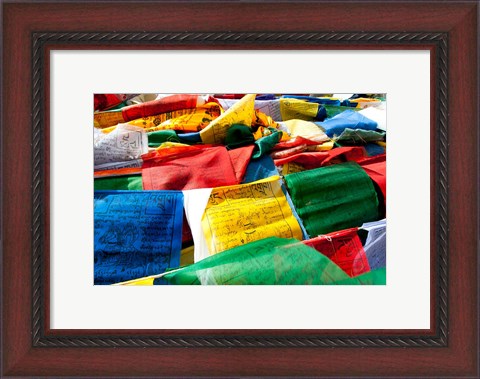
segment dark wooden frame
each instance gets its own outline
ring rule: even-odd
[[[474,2],[445,2],[420,3],[260,3],[161,3],[157,2],[101,3],[3,3],[4,36],[2,81],[2,232],[3,238],[2,297],[2,375],[15,376],[126,376],[223,376],[230,375],[253,376],[308,375],[347,376],[478,376],[478,274],[477,267],[478,99],[477,36],[478,4]],[[109,49],[247,48],[260,49],[429,49],[431,53],[431,188],[431,263],[431,330],[375,330],[363,331],[279,330],[275,331],[155,330],[52,330],[48,327],[49,311],[49,51],[53,49]],[[139,20],[160,20],[139,25]]]

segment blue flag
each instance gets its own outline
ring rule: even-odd
[[[111,284],[159,273],[170,267],[179,267],[182,233],[183,209],[183,193],[179,191],[94,191],[94,284]]]

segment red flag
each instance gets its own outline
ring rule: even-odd
[[[198,146],[190,147],[161,149],[161,155],[156,157],[145,159],[142,168],[143,186],[145,190],[180,190],[217,187],[238,184],[239,182],[236,177],[235,171],[226,148],[222,146],[202,148]]]
[[[109,109],[114,107],[120,104],[124,101],[136,95],[120,94],[94,94],[94,111],[101,111]]]
[[[376,159],[370,159],[367,161],[360,163],[361,166],[369,176],[378,186],[382,192],[386,205],[386,154],[382,154],[384,155],[372,157]]]
[[[205,102],[198,95],[180,94],[168,96],[157,100],[150,101],[140,104],[133,105],[122,108],[122,116],[125,121],[128,121],[144,117],[146,117],[182,109],[191,109],[203,104]]]
[[[252,155],[254,149],[254,145],[249,145],[251,146],[247,146],[230,150],[228,152],[234,168],[235,173],[238,183],[242,182],[245,175],[248,164]]]
[[[322,235],[309,240],[303,241],[303,243],[317,250],[330,259],[346,272],[351,278],[370,271],[369,263],[361,242],[357,234],[357,228],[352,228],[330,233],[326,235]]]
[[[366,158],[365,149],[362,147],[342,147],[331,150],[319,152],[305,152],[299,153],[280,159],[274,159],[275,166],[279,166],[291,162],[297,163],[308,169],[318,168],[326,165],[348,161],[360,162]]]

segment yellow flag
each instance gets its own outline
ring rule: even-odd
[[[172,111],[166,112],[164,113],[131,120],[127,123],[146,129],[147,132],[157,130],[156,128],[162,123],[170,119],[179,117],[190,114],[195,113],[196,108],[192,108],[190,109],[183,109]]]
[[[196,108],[194,113],[182,115],[182,116],[170,119],[163,122],[157,127],[151,128],[147,131],[160,130],[167,130],[169,129],[186,132],[198,132],[204,128],[216,118],[220,116],[221,112],[220,106],[216,103],[212,102]]]
[[[273,236],[288,238],[302,239],[302,232],[298,222],[294,216],[285,196],[282,190],[279,176],[273,176],[269,178],[246,184],[213,188],[201,222],[210,255],[247,243]]]
[[[122,115],[122,111],[106,111],[104,112],[100,112],[94,113],[94,127],[99,128],[106,128],[111,126],[115,126],[120,123],[124,123],[125,121]]]
[[[116,129],[117,125],[109,127],[101,129],[100,129],[102,133],[107,134],[111,132]]]
[[[176,147],[186,146],[190,146],[191,145],[181,143],[173,142],[168,142],[168,141],[159,145],[155,150],[160,150],[160,149]]]
[[[182,269],[184,267],[181,267],[176,269],[167,271],[163,273],[140,278],[113,284],[111,285],[116,286],[150,286],[154,285],[154,280],[158,278],[160,278],[168,274],[173,273]]]
[[[287,162],[289,163],[285,163],[282,167],[282,172],[281,170],[282,175],[286,175],[299,172],[305,171],[305,168],[301,165],[297,163],[293,162]]]
[[[328,141],[318,145],[308,146],[307,145],[306,151],[327,151],[333,149],[334,145],[334,142],[330,140],[331,141]]]
[[[195,263],[194,262],[194,245],[192,245],[181,250],[180,263],[180,267],[184,266]]]
[[[319,108],[319,104],[309,102],[302,100],[291,98],[280,98],[280,112],[283,120],[290,120],[294,119],[305,120],[312,120],[316,118]]]
[[[154,281],[155,277],[143,277],[145,278],[141,278],[128,281],[115,284],[114,285],[134,286],[152,286]]]
[[[299,136],[313,141],[320,142],[328,141],[329,137],[325,134],[323,130],[313,122],[301,120],[290,120],[283,122],[287,128],[291,137],[295,137]]]
[[[241,124],[250,127],[255,114],[254,107],[256,94],[247,94],[240,100],[231,107],[212,122],[200,132],[200,135],[203,143],[210,144],[220,144],[224,142],[228,129],[234,124]]]
[[[252,127],[256,126],[265,127],[271,127],[278,128],[278,124],[271,118],[273,117],[268,116],[264,113],[256,109],[255,110],[254,114],[254,118],[252,121]]]

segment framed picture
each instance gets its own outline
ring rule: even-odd
[[[94,136],[94,284],[128,286],[173,285],[386,285],[386,94],[239,94],[157,93],[153,94],[94,94]],[[221,59],[234,58],[235,62],[221,64],[232,68],[245,52],[237,51],[232,54],[215,55],[217,64]],[[170,54],[161,56],[164,68]],[[424,59],[424,71],[429,72],[428,60]],[[194,54],[193,60],[200,60],[199,54]]]
[[[478,4],[474,2],[359,3],[341,2],[252,3],[184,2],[124,2],[86,3],[74,2],[2,3],[4,26],[2,101],[2,233],[3,237],[2,328],[2,376],[377,376],[478,377],[478,195],[478,88],[477,41]],[[92,106],[95,93],[121,93],[272,93],[281,94],[386,93],[389,136],[387,266],[386,286],[185,286],[93,286]]]

